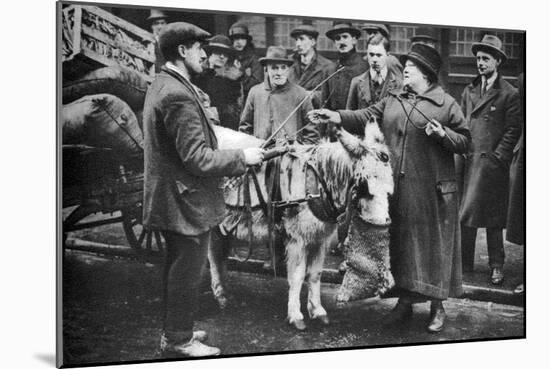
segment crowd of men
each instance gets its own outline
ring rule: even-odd
[[[219,355],[220,349],[203,344],[207,332],[193,331],[193,315],[197,307],[198,276],[205,263],[210,233],[223,219],[224,203],[221,188],[222,177],[244,174],[247,166],[261,164],[264,153],[263,149],[218,150],[211,124],[217,124],[265,139],[273,139],[273,144],[289,140],[304,144],[316,144],[322,139],[332,139],[328,125],[314,124],[307,113],[315,109],[329,109],[333,111],[365,109],[406,88],[403,65],[390,52],[390,33],[387,26],[380,24],[365,24],[362,30],[347,22],[336,21],[326,35],[334,44],[339,57],[335,62],[325,58],[315,49],[319,33],[312,25],[302,24],[289,33],[296,43],[292,57],[282,46],[269,46],[264,57],[258,58],[247,25],[241,22],[233,24],[226,35],[212,35],[196,26],[182,22],[168,23],[166,13],[153,9],[149,18],[155,36],[158,74],[148,91],[144,109],[145,173],[144,226],[162,231],[166,242],[167,254],[164,285],[164,325],[161,347],[164,352],[185,356]],[[522,184],[523,164],[514,165],[518,170],[510,171],[510,165],[524,150],[522,102],[518,90],[503,79],[498,67],[507,59],[501,40],[492,35],[486,35],[472,47],[479,74],[464,90],[460,104],[469,130],[469,145],[466,154],[455,155],[461,195],[459,212],[462,238],[462,265],[464,270],[472,270],[477,228],[486,228],[491,283],[498,285],[504,281],[503,229],[524,223],[515,217],[523,211],[521,197],[510,202],[521,209],[508,209],[509,175],[515,176],[512,187]],[[438,80],[439,68],[431,66],[429,55],[436,61],[439,55],[435,47],[438,41],[429,28],[420,28],[410,44],[420,53],[414,61],[425,61],[429,79]],[[366,55],[360,54],[355,48],[363,30],[368,36]],[[525,243],[522,229],[508,237],[512,242]],[[445,137],[445,130],[436,122],[426,129]],[[271,136],[283,121],[287,121],[276,137]],[[442,317],[434,332],[443,328]]]

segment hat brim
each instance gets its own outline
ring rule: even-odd
[[[235,38],[239,38],[248,39],[246,40],[250,41],[252,40],[252,36],[246,34],[242,34],[238,33],[237,34],[233,34],[228,36],[232,42]]]
[[[292,38],[296,38],[301,35],[306,35],[316,39],[317,39],[319,34],[317,31],[316,33],[302,30],[295,30],[291,32],[290,35]]]
[[[263,66],[270,64],[283,63],[288,65],[292,65],[294,62],[294,61],[290,59],[278,58],[269,58],[263,57],[259,59],[259,63]]]
[[[399,58],[402,65],[405,67],[406,61],[410,60],[416,64],[421,66],[423,70],[429,73],[434,77],[437,78],[438,76],[438,71],[435,71],[432,66],[431,66],[426,62],[422,59],[418,57],[414,54],[406,54],[408,55],[403,55]]]
[[[507,55],[499,49],[491,45],[490,45],[483,43],[474,43],[471,49],[474,56],[476,55],[478,51],[486,51],[490,53],[492,55],[496,55],[494,54],[501,56],[503,62],[507,60]]]
[[[338,29],[332,29],[326,32],[325,35],[332,40],[334,40],[334,38],[337,34],[346,32],[351,34],[351,35],[356,37],[358,39],[360,38],[362,34],[360,29],[354,28],[340,28]]]
[[[223,46],[211,45],[205,45],[204,48],[207,52],[207,53],[218,52],[229,55],[230,56],[234,56],[238,53],[237,52],[236,50],[228,47]]]
[[[163,19],[167,20],[168,18],[168,16],[163,16],[157,15],[155,16],[149,16],[147,19],[147,21],[151,21],[159,19]]]
[[[411,42],[415,42],[419,40],[429,40],[435,43],[439,42],[439,39],[436,38],[432,36],[426,35],[416,35],[411,37]]]

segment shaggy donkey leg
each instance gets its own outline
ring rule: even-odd
[[[215,227],[212,232],[212,235],[208,250],[208,260],[210,265],[211,283],[211,288],[214,296],[220,308],[224,309],[227,307],[228,301],[226,296],[224,284],[227,270],[227,257],[224,251],[224,244],[226,241],[225,237],[222,235],[218,227]]]
[[[326,247],[322,246],[317,255],[315,255],[308,266],[308,302],[307,307],[310,319],[318,319],[325,325],[329,324],[329,319],[326,311],[321,304],[321,275],[324,262]]]
[[[304,330],[306,327],[303,315],[300,310],[300,292],[305,277],[306,267],[306,260],[303,246],[294,240],[291,240],[287,246],[287,277],[289,285],[288,308],[288,318],[289,323],[299,330]]]

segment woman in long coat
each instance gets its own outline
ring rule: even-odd
[[[465,119],[457,102],[436,83],[441,60],[438,52],[431,46],[416,44],[405,57],[404,84],[406,89],[395,92],[374,105],[362,110],[333,112],[325,109],[310,112],[310,117],[314,122],[339,123],[347,130],[357,131],[374,117],[379,121],[390,150],[396,191],[391,199],[390,212],[392,219],[390,251],[391,255],[391,267],[400,296],[398,303],[388,318],[389,324],[411,317],[413,303],[431,300],[431,319],[427,328],[431,332],[438,332],[443,328],[445,313],[442,302],[450,296],[462,295],[461,262],[459,235],[457,186],[453,154],[466,152],[470,137]]]

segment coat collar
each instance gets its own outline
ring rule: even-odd
[[[495,98],[500,92],[503,86],[504,81],[502,79],[502,75],[499,73],[491,88],[487,92],[484,96],[480,96],[481,75],[478,75],[468,86],[471,95],[475,96],[474,101],[474,107],[471,113],[472,114],[479,110],[489,102]]]
[[[422,99],[427,100],[431,102],[437,106],[444,106],[445,93],[442,87],[439,84],[435,83],[427,89],[423,94],[416,95],[417,99]],[[394,92],[390,92],[390,94],[406,98],[410,92],[403,88]]]

